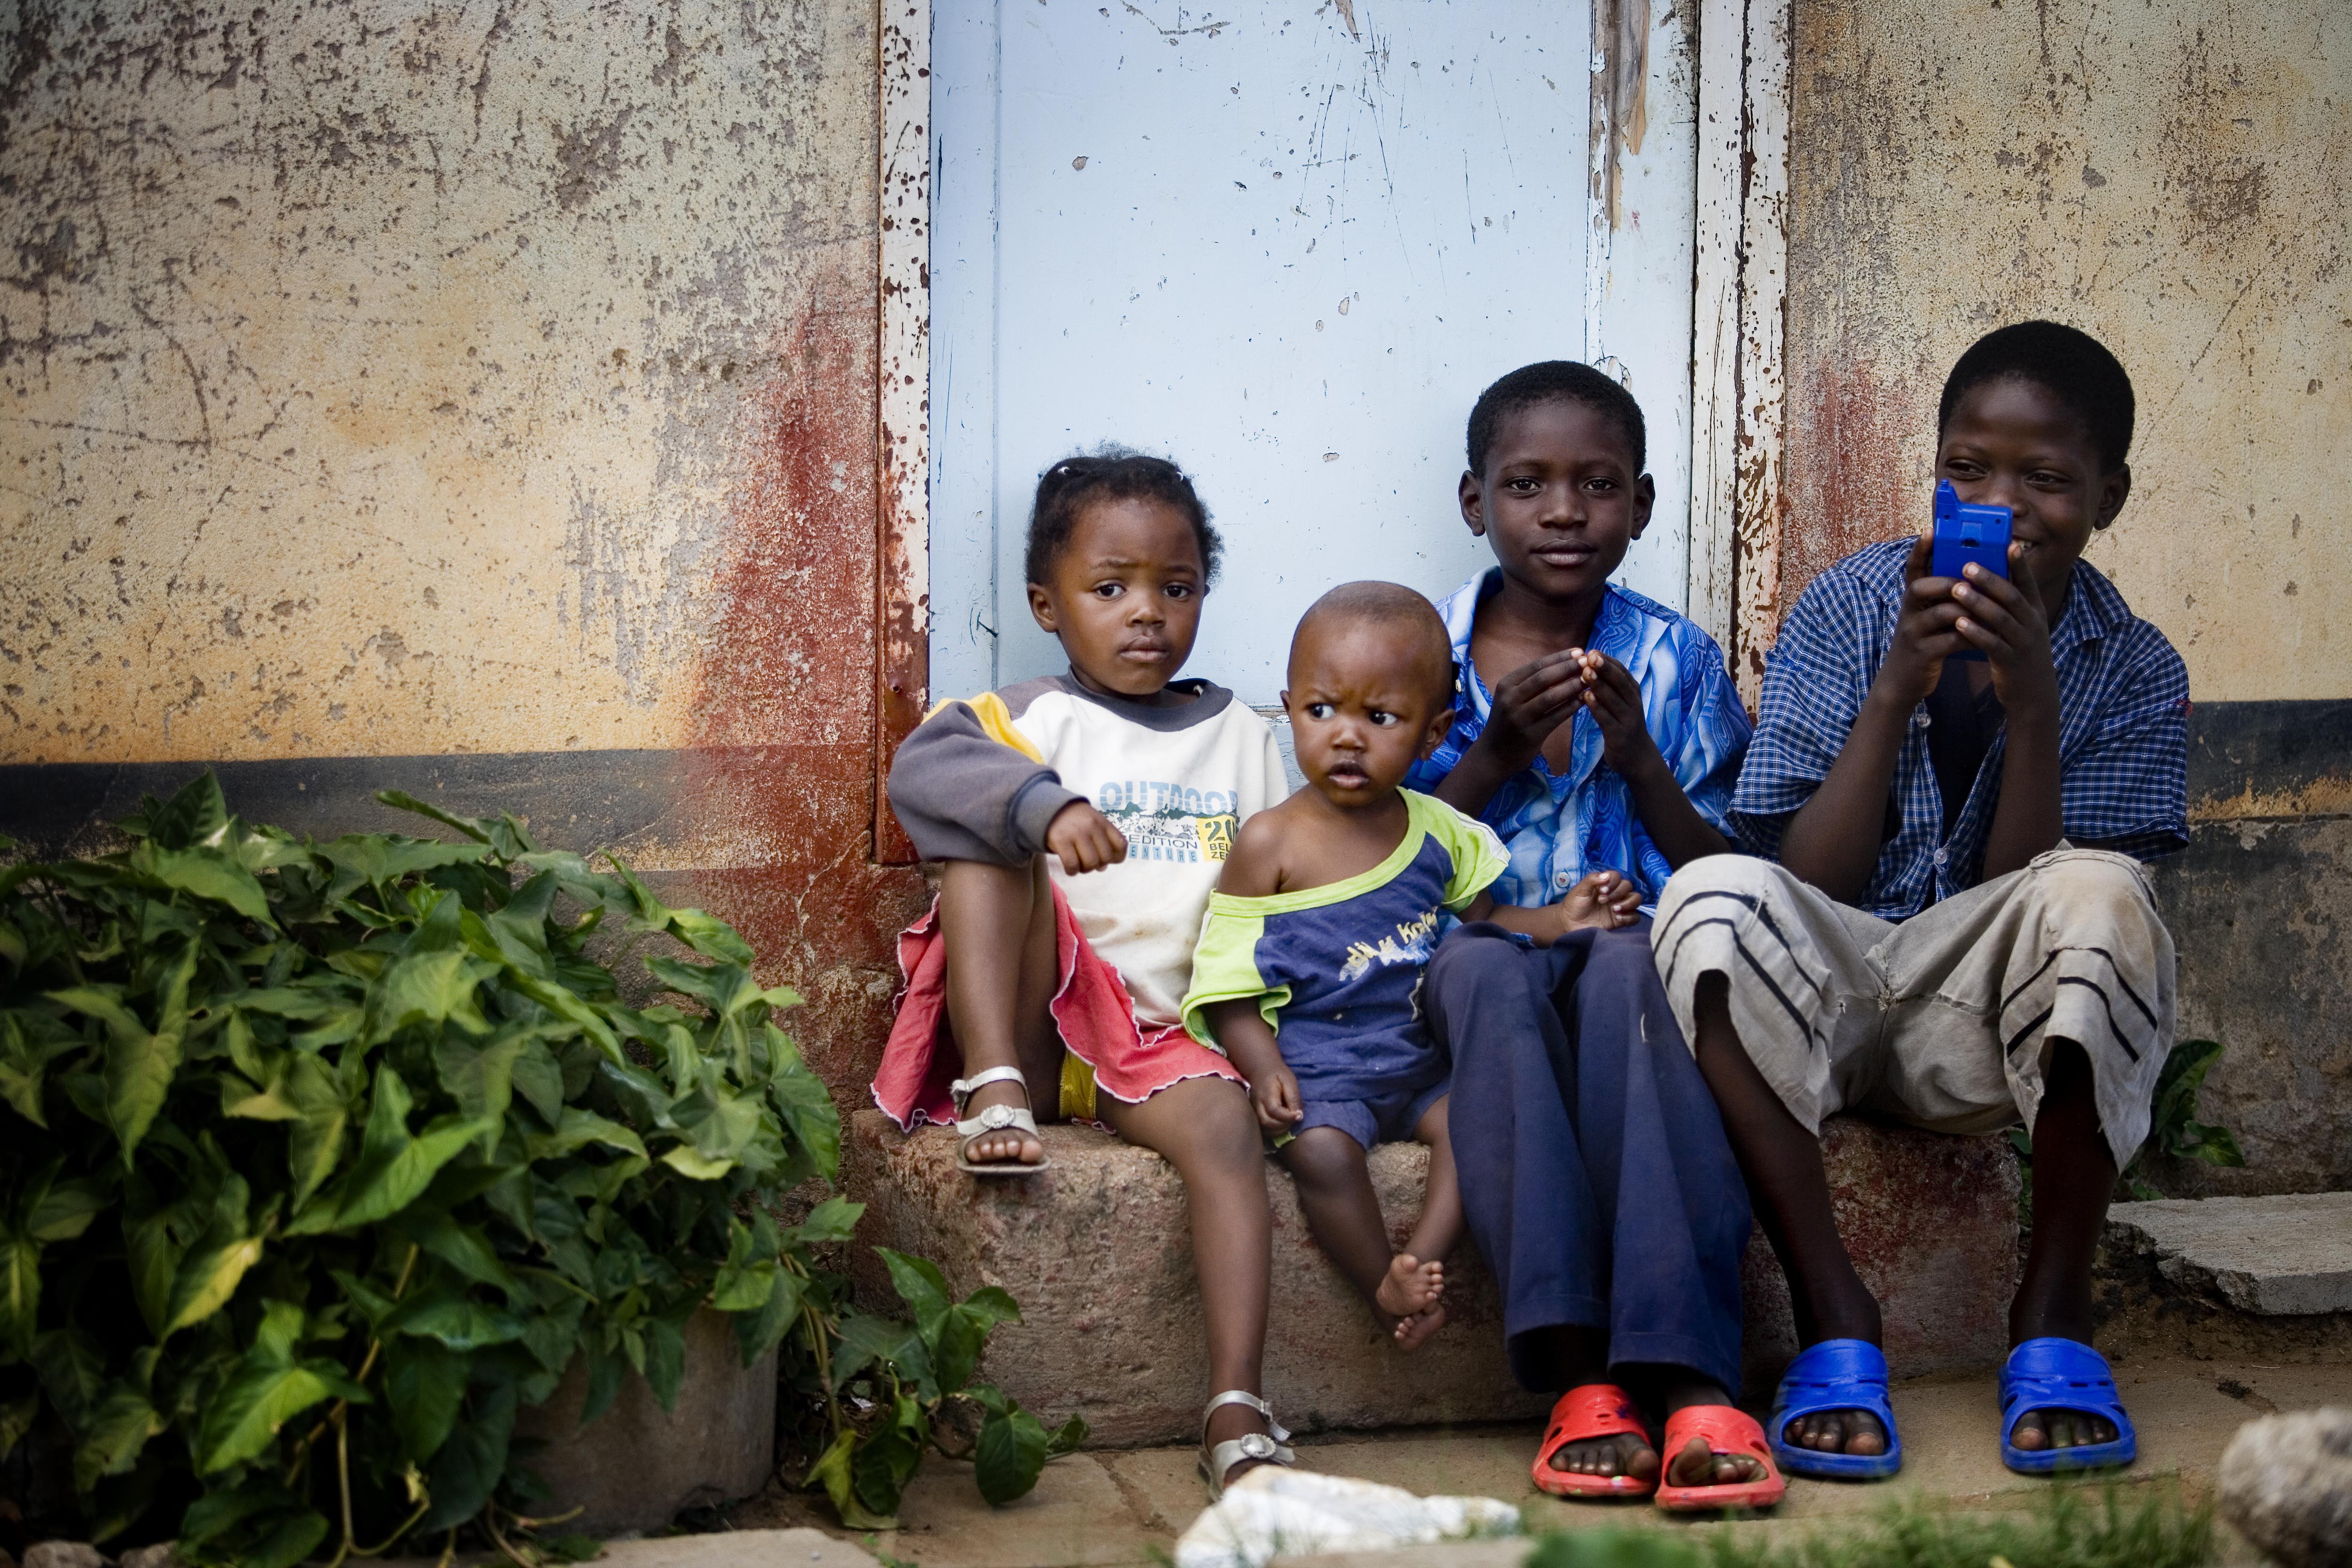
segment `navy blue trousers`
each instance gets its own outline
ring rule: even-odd
[[[1547,1392],[1559,1382],[1549,1353],[1529,1337],[1564,1326],[1607,1330],[1609,1363],[1669,1363],[1696,1371],[1738,1394],[1741,1342],[1740,1262],[1751,1230],[1748,1196],[1711,1096],[1674,1018],[1654,967],[1647,921],[1616,931],[1580,931],[1547,950],[1525,945],[1491,922],[1461,926],[1440,944],[1423,983],[1425,1017],[1454,1061],[1448,1124],[1470,1230],[1501,1288],[1511,1369],[1526,1388]]]

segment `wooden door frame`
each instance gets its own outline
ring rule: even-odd
[[[1792,0],[1700,0],[1688,614],[1722,644],[1743,691],[1753,704],[1776,617],[1783,497],[1781,471],[1785,386],[1782,361],[1789,208],[1788,170]],[[930,75],[931,0],[876,0],[877,57],[876,508],[875,858],[885,864],[911,863],[915,852],[886,806],[883,781],[892,752],[927,709],[929,592]],[[1594,102],[1607,103],[1613,37],[1595,39]],[[1596,30],[1611,8],[1595,5]]]

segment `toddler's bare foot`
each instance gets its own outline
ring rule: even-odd
[[[1401,1351],[1412,1352],[1443,1326],[1445,1321],[1445,1310],[1442,1304],[1433,1302],[1419,1310],[1400,1319],[1393,1331],[1394,1342]]]
[[[1402,1253],[1393,1258],[1388,1272],[1375,1290],[1374,1303],[1381,1312],[1408,1318],[1433,1305],[1444,1293],[1444,1270],[1442,1262],[1433,1260],[1424,1264],[1409,1253]]]

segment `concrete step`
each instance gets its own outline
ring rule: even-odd
[[[844,1155],[849,1193],[868,1205],[859,1240],[934,1258],[959,1294],[992,1283],[1014,1295],[1025,1320],[993,1335],[984,1373],[1050,1422],[1082,1414],[1103,1447],[1190,1440],[1209,1389],[1181,1184],[1160,1157],[1086,1128],[1048,1127],[1044,1137],[1056,1169],[1034,1178],[974,1181],[953,1169],[954,1136],[942,1128],[903,1138],[877,1111],[854,1117]],[[1906,1377],[1998,1363],[2017,1255],[2015,1163],[1999,1139],[1947,1137],[1843,1119],[1832,1121],[1823,1143],[1842,1225],[1864,1278],[1881,1297],[1895,1374]],[[1518,1389],[1503,1361],[1499,1300],[1474,1247],[1464,1246],[1449,1262],[1449,1325],[1414,1354],[1399,1353],[1309,1237],[1288,1176],[1271,1171],[1276,1248],[1265,1388],[1284,1422],[1303,1432],[1541,1416],[1549,1400]],[[1746,1262],[1748,1397],[1764,1400],[1794,1346],[1785,1282],[1759,1238]],[[1375,1150],[1371,1172],[1393,1239],[1401,1244],[1422,1202],[1427,1152],[1406,1143]],[[861,1297],[875,1310],[901,1310],[877,1261],[861,1247],[855,1262]]]
[[[2352,1193],[2155,1201],[2115,1205],[2110,1211],[2102,1249],[2100,1279],[2105,1338],[2168,1353],[2205,1356],[2255,1354],[2273,1360],[2304,1362],[2352,1355]]]

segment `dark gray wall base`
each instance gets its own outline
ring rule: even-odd
[[[421,756],[315,758],[280,761],[97,764],[58,763],[0,767],[0,829],[43,857],[88,852],[106,841],[111,823],[135,811],[142,795],[168,795],[210,765],[218,776],[231,810],[247,821],[268,823],[322,839],[351,832],[397,831],[423,837],[440,831],[427,820],[379,805],[373,797],[377,790],[402,790],[458,815],[527,814],[544,843],[583,851],[625,841],[656,823],[683,793],[692,768],[689,753],[672,751],[593,751]]]

